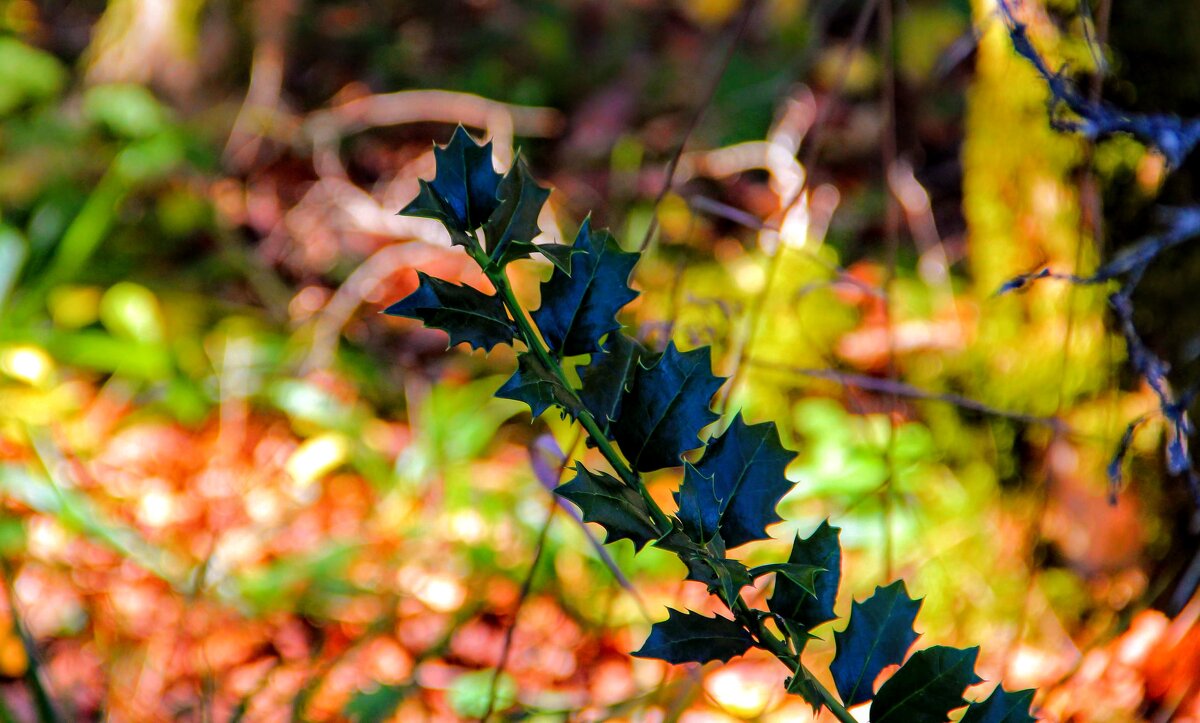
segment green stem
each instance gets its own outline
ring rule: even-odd
[[[503,269],[494,266],[483,252],[472,249],[471,254],[483,269],[502,299],[517,326],[521,339],[542,365],[553,373],[564,388],[570,391],[573,409],[568,410],[575,415],[601,453],[625,483],[637,490],[646,503],[657,533],[662,537],[671,532],[672,526],[669,518],[649,493],[639,476],[617,452],[595,419],[575,393],[561,366],[545,346],[517,299]],[[734,600],[725,602],[738,620],[753,634],[762,647],[774,655],[790,669],[809,676],[827,708],[843,723],[858,723],[855,719],[830,691],[808,673],[797,655],[793,655],[786,644],[765,627],[761,619],[739,594]]]
[[[791,653],[785,641],[778,639],[766,626],[740,595],[730,604],[727,600],[727,604],[736,617],[752,634],[764,649],[771,653],[797,675],[806,675],[820,695],[825,705],[840,722],[847,723],[858,723],[856,719],[824,685],[814,678],[803,664],[799,655]]]
[[[833,713],[836,718],[843,723],[858,723],[857,719],[839,702],[827,688],[814,678],[804,666],[797,660],[797,666],[798,672],[807,675],[813,684],[813,688],[817,691],[822,698],[827,708]]]
[[[571,394],[572,412],[590,436],[597,448],[626,484],[638,491],[647,505],[655,525],[656,532],[661,536],[671,532],[671,523],[635,473],[629,468],[603,432],[593,416],[574,392],[561,366],[544,345],[519,303],[502,269],[486,270],[488,277],[496,288],[517,325],[523,342],[545,367],[551,371]]]

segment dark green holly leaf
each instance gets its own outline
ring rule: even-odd
[[[678,506],[677,517],[683,532],[692,540],[703,547],[717,534],[720,517],[720,501],[716,497],[712,478],[701,474],[691,463],[685,463],[684,479],[678,491],[674,492],[674,498]]]
[[[948,712],[964,704],[963,695],[965,688],[983,681],[973,672],[979,648],[959,649],[942,646],[935,646],[915,653],[899,670],[882,685],[871,706],[871,723],[910,723],[914,721],[943,723],[948,720]]]
[[[430,218],[440,221],[449,233],[452,245],[463,246],[469,248],[477,246],[477,242],[471,232],[463,230],[452,208],[445,203],[441,199],[425,180],[419,180],[420,189],[417,197],[406,206],[398,215],[403,215]]]
[[[743,654],[755,644],[754,639],[735,621],[718,616],[712,618],[693,612],[685,612],[669,609],[669,616],[667,620],[653,625],[651,632],[641,649],[632,654],[637,657],[661,659],[674,664],[690,662],[705,663],[714,660],[728,661],[732,657]]]
[[[633,377],[637,370],[639,361],[651,358],[648,351],[637,342],[619,331],[609,333],[601,353],[592,354],[588,364],[580,369],[581,388],[578,396],[606,433],[610,423],[618,418],[621,402]]]
[[[682,532],[677,524],[673,524],[670,530],[664,535],[655,541],[655,547],[675,553],[682,559],[689,555],[696,555],[704,550],[693,542]]]
[[[557,269],[568,275],[572,273],[571,263],[572,255],[578,252],[574,247],[562,244],[547,243],[535,245],[536,250],[552,263]]]
[[[768,607],[772,612],[809,630],[836,618],[833,610],[840,582],[841,552],[839,540],[839,529],[824,522],[806,539],[796,538],[789,559],[789,563],[819,567],[826,569],[815,580],[815,596],[784,577],[777,577],[773,594],[768,601]]]
[[[764,527],[781,520],[774,507],[793,486],[784,475],[784,470],[796,454],[782,447],[774,423],[770,422],[747,426],[739,413],[724,434],[709,443],[697,467],[702,474],[713,478],[716,497],[722,501],[720,515],[720,534],[729,549],[748,542],[768,538]]]
[[[606,531],[606,544],[622,539],[630,539],[637,551],[658,537],[644,501],[638,493],[617,479],[603,472],[592,472],[577,462],[575,467],[576,475],[571,481],[555,489],[555,493],[573,502],[580,510],[585,521],[599,523]]]
[[[830,667],[838,691],[845,705],[849,707],[872,699],[874,680],[885,667],[902,662],[907,652],[918,636],[912,627],[921,603],[910,598],[902,581],[897,581],[886,587],[877,587],[874,594],[862,603],[854,602],[846,629],[835,634],[837,653]]]
[[[623,453],[637,471],[642,472],[680,465],[682,453],[700,446],[698,435],[701,429],[716,420],[718,416],[709,409],[711,399],[724,380],[711,374],[711,348],[706,346],[681,354],[672,341],[660,358],[650,368],[640,367],[634,375],[629,390],[621,401],[618,421],[611,429]],[[718,494],[722,488],[719,478],[716,482]]]
[[[812,565],[792,563],[768,563],[751,569],[750,574],[753,579],[772,573],[777,573],[777,586],[779,581],[786,580],[800,588],[806,595],[815,598],[817,593],[815,586],[817,578],[825,572],[824,568]]]
[[[818,688],[819,682],[815,681],[804,667],[799,667],[792,676],[785,681],[787,692],[800,696],[813,708],[814,717],[825,704]]]
[[[813,635],[801,626],[787,619],[775,617],[775,620],[787,637],[793,646],[797,654],[802,653],[809,640],[817,639],[817,636]]]
[[[615,317],[618,311],[638,295],[628,285],[629,275],[641,254],[624,252],[607,231],[591,231],[590,219],[583,222],[573,246],[579,253],[572,261],[572,270],[569,274],[557,269],[541,287],[541,307],[531,314],[552,352],[561,357],[592,353],[600,350],[600,340],[605,334],[621,328]]]
[[[502,267],[511,261],[528,257],[540,249],[531,241],[541,233],[538,220],[541,209],[550,194],[549,189],[537,185],[524,161],[519,157],[499,184],[498,193],[500,205],[483,226],[488,256],[494,264]]]
[[[723,558],[717,558],[707,554],[691,554],[680,556],[688,570],[686,579],[704,583],[711,594],[718,595],[726,603],[732,602],[738,595],[741,589],[752,582],[748,569],[739,561]]]
[[[550,405],[557,405],[565,409],[570,409],[572,402],[570,390],[560,382],[556,375],[544,367],[535,354],[528,352],[518,354],[518,369],[495,393],[496,397],[524,402],[530,406],[533,418],[539,417]]]
[[[710,589],[710,592],[719,592],[723,601],[730,606],[739,596],[741,589],[752,583],[752,577],[746,567],[741,562],[725,558],[717,559],[706,557],[705,561],[716,575],[718,586],[716,590]]]
[[[958,723],[1036,723],[1036,719],[1029,713],[1036,692],[1032,689],[1010,692],[1004,690],[1002,686],[998,686],[985,701],[972,703]]]
[[[494,170],[492,159],[492,143],[477,145],[463,127],[459,125],[447,146],[434,148],[436,175],[432,182],[421,181],[419,195],[401,211],[401,215],[431,218],[441,221],[451,232],[456,243],[460,243],[470,232],[484,224],[500,204],[497,194],[502,176]]]
[[[450,335],[450,347],[464,341],[476,348],[488,350],[500,343],[511,344],[517,332],[508,317],[502,300],[496,295],[489,295],[470,287],[453,284],[418,272],[419,287],[408,296],[388,307],[384,314],[419,319],[428,327],[441,329]]]

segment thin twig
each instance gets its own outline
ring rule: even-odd
[[[542,558],[548,533],[558,508],[558,504],[552,501],[535,543],[535,555],[523,580],[511,621],[505,631],[500,657],[489,684],[486,709],[481,718],[481,723],[487,723],[493,713],[499,681],[508,661],[520,613],[532,589],[532,585]]]
[[[824,144],[826,127],[838,105],[847,80],[854,53],[863,45],[871,22],[882,0],[869,0],[860,11],[853,28],[849,42],[844,50],[838,73],[827,102],[819,108],[817,117],[806,137],[807,147],[801,164],[811,176],[811,169],[815,167],[816,163]],[[799,189],[782,205],[785,213],[801,199],[808,185],[807,181],[805,186]]]
[[[809,147],[801,164],[805,174],[804,181],[781,206],[780,218],[786,218],[793,207],[802,200],[811,182],[813,168],[823,143],[823,130],[831,115],[834,99],[839,98],[847,78],[853,52],[863,44],[869,24],[881,0],[870,0],[863,7],[857,19],[829,100],[819,111],[805,138]],[[758,322],[783,255],[790,245],[780,244],[769,258],[765,284],[758,294],[753,298],[747,320],[748,325],[745,342],[740,347],[722,397],[718,404],[718,409],[723,411],[736,392],[746,360],[750,355],[757,335]]]
[[[756,231],[767,231],[780,232],[779,227],[766,223],[749,213],[701,195],[695,195],[688,198],[688,203],[695,210],[705,212],[734,222]],[[876,299],[884,299],[885,295],[882,290],[853,275],[848,269],[825,258],[807,248],[789,246],[789,249],[800,254],[836,277],[836,283],[852,286],[861,292]]]
[[[507,664],[520,612],[531,590],[534,577],[542,556],[546,538],[556,510],[562,503],[561,497],[553,493],[553,489],[561,482],[562,477],[582,438],[582,430],[577,430],[573,440],[559,460],[553,473],[540,473],[536,455],[533,460],[535,475],[551,492],[552,503],[535,544],[535,556],[523,581],[511,622],[506,629],[500,659],[489,684],[488,705],[481,720],[486,723],[493,711],[499,679]],[[632,591],[632,587],[613,562],[611,568],[623,585]],[[644,610],[642,603],[634,591],[634,596],[639,606]],[[536,444],[531,448],[531,455],[535,454],[538,448]],[[585,530],[591,540],[590,531]]]
[[[642,597],[602,543],[584,521],[579,511],[564,498],[553,492],[558,486],[569,462],[583,437],[580,429],[565,453],[559,449],[552,436],[547,434],[535,441],[530,450],[531,462],[536,477],[568,516],[574,521],[602,562],[622,589],[630,595],[641,614],[649,622],[653,621]],[[544,460],[538,457],[543,454],[552,458],[554,470],[545,469]]]
[[[879,34],[880,52],[884,60],[883,97],[881,101],[884,124],[881,140],[881,165],[886,205],[884,223],[886,250],[886,269],[883,284],[884,298],[882,302],[887,351],[886,375],[889,381],[897,382],[896,341],[890,291],[895,278],[899,243],[900,207],[898,196],[891,192],[887,179],[897,164],[896,111],[896,86],[893,33],[893,0],[882,0],[880,5]],[[895,450],[898,396],[891,393],[885,456],[887,475],[881,488],[883,537],[884,583],[892,580],[893,541],[891,533],[893,513],[892,484],[896,477]]]
[[[931,392],[900,381],[829,369],[805,368],[750,358],[746,364],[757,368],[828,380],[843,385],[873,392],[926,401],[941,402],[989,416],[1002,418],[1030,425],[1044,426],[1063,434],[1075,434],[1069,425],[1060,418],[1034,415],[995,408],[982,402],[958,394]]]
[[[1035,273],[1018,276],[1001,286],[1001,293],[1043,278],[1061,278],[1072,282],[1072,294],[1076,286],[1120,279],[1119,289],[1109,295],[1109,302],[1127,346],[1130,366],[1151,388],[1159,399],[1160,412],[1168,423],[1167,468],[1171,475],[1185,474],[1193,501],[1200,506],[1200,477],[1195,470],[1189,448],[1189,437],[1193,430],[1188,414],[1192,396],[1176,397],[1168,377],[1169,365],[1145,345],[1134,323],[1132,295],[1148,268],[1166,250],[1200,235],[1200,206],[1163,210],[1168,228],[1164,233],[1149,236],[1118,254],[1090,276],[1056,273],[1047,268]],[[1094,81],[1090,97],[1083,97],[1061,73],[1053,73],[1030,41],[1027,26],[1016,18],[1010,0],[999,0],[998,7],[1005,21],[1015,51],[1032,64],[1049,88],[1051,120],[1056,129],[1077,132],[1090,142],[1115,133],[1128,133],[1157,148],[1173,167],[1177,167],[1200,139],[1200,120],[1184,120],[1174,116],[1128,115],[1099,99],[1100,90]],[[1080,120],[1064,121],[1053,115],[1058,106],[1064,106]],[[1108,469],[1120,473],[1122,451],[1120,447]],[[1107,26],[1108,8],[1101,8],[1103,19]],[[1077,248],[1076,269],[1079,265],[1080,254]]]
[[[704,113],[714,100],[717,89],[727,70],[743,35],[748,26],[751,15],[758,4],[758,0],[747,0],[728,44],[724,57],[711,78],[705,95],[693,114],[666,168],[666,177],[652,205],[650,222],[643,239],[639,246],[639,251],[644,252],[649,246],[657,229],[657,210],[662,201],[671,190],[680,159],[690,137],[697,127]]]

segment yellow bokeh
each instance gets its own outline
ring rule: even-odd
[[[300,445],[291,455],[286,464],[286,469],[296,486],[301,489],[305,488],[346,461],[350,450],[349,440],[343,435],[331,431],[310,438]]]
[[[32,345],[16,345],[0,350],[0,370],[10,377],[36,387],[46,387],[53,378],[55,366],[53,361],[43,349]]]

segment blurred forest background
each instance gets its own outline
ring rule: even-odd
[[[1083,273],[1151,229],[1154,202],[1195,203],[1195,168],[1168,175],[1162,156],[1125,137],[1092,144],[1050,129],[1044,84],[1018,55],[987,0],[394,0],[0,0],[0,720],[465,720],[806,721],[812,709],[782,692],[783,667],[754,655],[701,670],[627,657],[666,607],[712,605],[671,554],[619,544],[609,558],[593,530],[550,495],[562,451],[585,454],[571,427],[491,396],[515,364],[511,352],[446,351],[446,336],[377,312],[416,287],[415,271],[486,285],[434,222],[395,216],[433,169],[431,149],[461,123],[494,143],[500,168],[518,149],[553,192],[540,224],[548,237],[570,237],[588,212],[632,250],[653,239],[634,277],[641,294],[625,323],[653,345],[713,343],[716,370],[733,378],[717,396],[722,408],[777,422],[785,445],[800,452],[774,537],[751,552],[774,561],[827,515],[844,531],[843,613],[878,585],[902,576],[922,605],[923,644],[981,645],[980,674],[1011,689],[1036,686],[1044,717],[1061,721],[1200,720],[1200,573],[1194,503],[1185,480],[1165,474],[1156,396],[1125,367],[1126,348],[1106,309],[1105,289],[1050,280],[998,297],[1005,280],[1046,267]],[[1019,8],[1040,51],[1128,108],[1200,115],[1200,6],[1191,0],[1149,3],[1055,0]],[[1200,257],[1183,245],[1138,290],[1138,320],[1150,346],[1173,363],[1181,388],[1196,377],[1200,315],[1193,299]],[[529,260],[512,267],[530,308],[549,265]],[[1107,471],[1128,422],[1145,413],[1114,488]],[[828,634],[809,649],[828,663]],[[665,472],[652,484],[666,498],[673,482]]]

